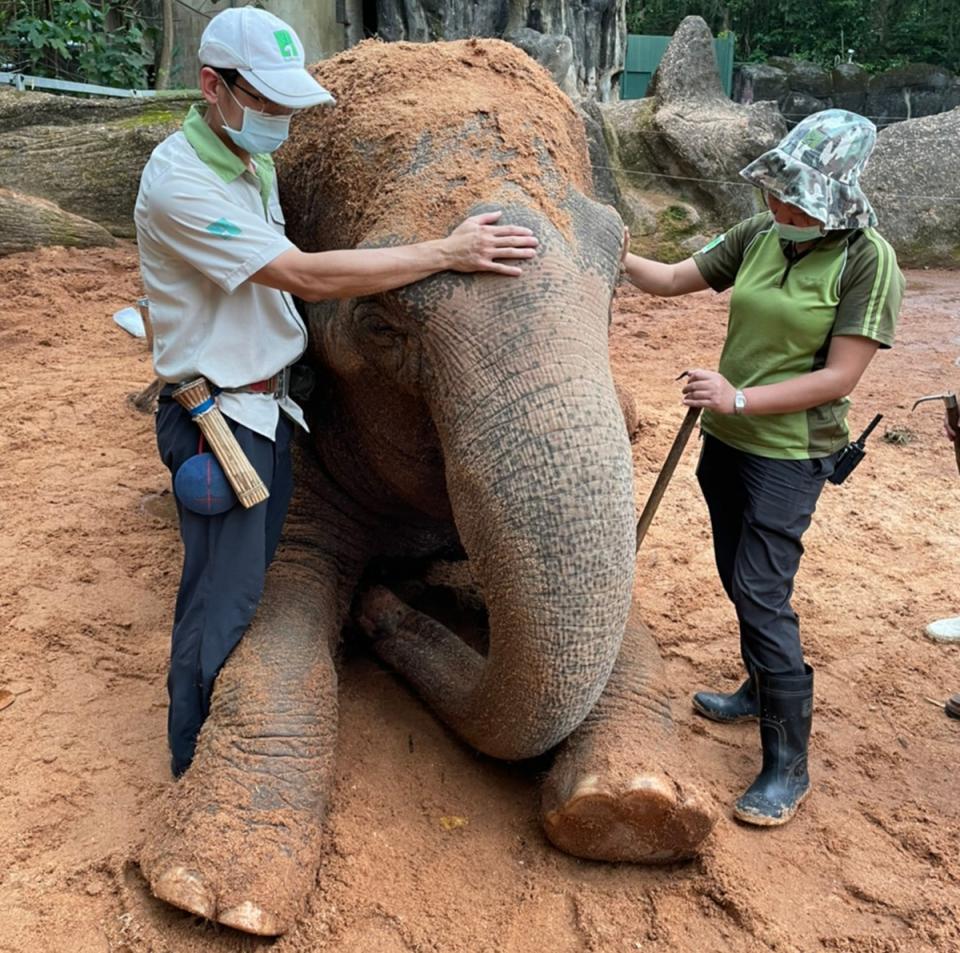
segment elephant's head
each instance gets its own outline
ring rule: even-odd
[[[540,239],[539,253],[518,278],[444,273],[387,295],[308,307],[314,357],[333,374],[337,402],[352,427],[351,440],[366,475],[343,476],[376,488],[368,505],[416,512],[427,519],[453,520],[485,597],[490,621],[490,652],[477,666],[461,708],[441,713],[476,747],[495,756],[517,758],[535,755],[557,743],[583,719],[603,690],[618,651],[632,591],[635,529],[631,454],[609,367],[607,344],[610,302],[619,267],[623,228],[617,214],[585,197],[588,175],[581,128],[569,104],[530,61],[507,44],[493,44],[511,66],[534,80],[532,110],[566,137],[559,144],[523,138],[526,165],[516,157],[521,145],[504,140],[505,121],[468,108],[466,115],[411,138],[409,148],[358,139],[333,125],[331,116],[303,131],[280,165],[292,238],[307,249],[437,237],[469,213],[503,207],[504,221],[530,226]],[[337,189],[328,189],[360,151],[366,165],[349,183],[348,208],[336,214]],[[335,70],[326,69],[320,79],[344,99]],[[473,180],[466,166],[492,162],[495,167]],[[464,51],[477,46],[446,44]],[[482,193],[484,202],[464,200]]]

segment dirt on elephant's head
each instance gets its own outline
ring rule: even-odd
[[[368,41],[312,68],[318,80],[336,96],[337,106],[312,109],[295,120],[290,141],[277,156],[290,237],[304,250],[344,247],[378,239],[423,240],[442,236],[477,203],[507,201],[513,192],[566,233],[570,217],[562,208],[569,186],[590,195],[591,181],[584,128],[573,106],[547,72],[518,48],[501,40],[472,40],[425,44]]]

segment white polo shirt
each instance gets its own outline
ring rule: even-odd
[[[289,294],[247,280],[254,273],[294,245],[284,236],[284,219],[277,193],[273,163],[269,155],[254,156],[255,175],[232,153],[206,124],[199,106],[193,105],[181,129],[156,147],[143,171],[135,211],[141,271],[154,332],[153,359],[156,376],[173,384],[202,375],[220,388],[240,387],[269,378],[297,360],[307,348],[307,332]],[[281,409],[305,428],[302,412],[294,401],[257,393],[221,394],[216,399],[224,415],[273,440]]]

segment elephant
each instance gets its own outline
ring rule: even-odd
[[[296,116],[293,133],[276,158],[287,233],[302,250],[384,246],[441,237],[468,214],[499,208],[507,221],[533,228],[541,243],[520,277],[443,273],[390,293],[366,298],[303,303],[317,385],[308,407],[310,435],[297,446],[295,495],[255,620],[220,673],[192,767],[168,794],[138,858],[153,893],[169,903],[252,934],[279,935],[290,929],[322,861],[324,814],[331,786],[337,721],[336,650],[349,620],[382,661],[400,675],[460,738],[487,756],[514,761],[556,752],[541,794],[544,835],[560,849],[587,859],[657,863],[697,856],[716,821],[713,804],[685,774],[676,746],[658,650],[633,605],[636,522],[631,451],[608,360],[608,328],[625,233],[616,211],[593,200],[583,126],[569,100],[524,52],[499,40],[421,44],[369,41],[313,68],[338,105]],[[489,637],[471,643],[434,618],[408,594],[436,580],[485,606]]]

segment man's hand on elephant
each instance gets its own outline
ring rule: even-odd
[[[698,407],[724,414],[734,414],[735,388],[718,372],[700,369],[693,369],[687,374],[686,383],[683,388],[683,403],[689,407]]]
[[[519,266],[505,263],[505,259],[529,259],[535,256],[538,240],[528,227],[495,224],[502,215],[502,210],[473,216],[467,219],[451,233],[445,241],[447,251],[451,258],[450,270],[465,272],[487,271],[512,276],[519,276],[523,272]]]

